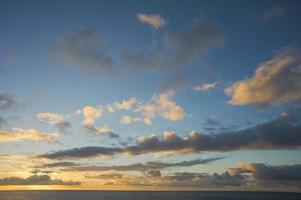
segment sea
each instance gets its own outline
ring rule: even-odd
[[[160,191],[0,191],[0,200],[301,200],[301,193],[292,193],[270,192],[211,192],[171,191],[166,192]]]

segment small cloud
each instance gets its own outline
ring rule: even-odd
[[[41,113],[37,113],[37,117],[40,122],[45,122],[49,124],[54,126],[59,132],[64,133],[65,133],[67,128],[71,127],[71,123],[66,121],[64,116],[56,113],[40,112]]]
[[[137,13],[136,15],[138,20],[142,23],[148,24],[149,25],[155,29],[157,30],[165,26],[166,25],[166,21],[162,18],[160,14],[149,14]]]
[[[52,124],[59,123],[57,122],[62,122],[64,120],[64,116],[59,114],[55,113],[39,112],[41,113],[37,113],[37,116],[38,120],[42,122],[46,122]]]
[[[86,125],[85,128],[90,132],[95,134],[100,135],[102,136],[107,135],[112,138],[119,138],[119,135],[115,133],[114,133],[113,129],[110,128],[106,125],[102,127],[95,127],[90,125]]]
[[[275,6],[271,8],[270,9],[265,11],[263,14],[262,19],[264,22],[268,22],[272,20],[273,19],[280,17],[284,15],[286,11],[285,7],[279,6]]]
[[[165,119],[173,121],[177,121],[182,119],[185,115],[184,109],[180,106],[174,101],[173,102],[172,98],[175,94],[174,90],[170,90],[160,94],[159,96],[155,95],[151,98],[149,102],[143,103],[140,104],[134,111],[134,112],[138,112],[142,114],[144,123],[148,125],[152,124],[152,120],[155,116],[159,116]]]
[[[198,91],[205,92],[209,90],[214,89],[217,85],[217,83],[215,82],[211,83],[207,83],[199,85],[194,88],[194,90]]]
[[[130,124],[137,122],[141,121],[140,120],[140,118],[128,116],[129,115],[126,115],[122,117],[120,123],[123,124],[127,125]]]
[[[102,108],[100,106],[98,107],[87,106],[83,108],[82,111],[84,118],[84,120],[82,122],[83,125],[92,125],[94,124],[96,119],[102,116],[103,112]]]
[[[118,110],[131,110],[136,103],[137,103],[138,99],[135,97],[133,97],[127,100],[125,100],[121,102],[117,102],[111,103],[107,105],[107,110],[111,113],[113,113],[117,111]]]
[[[214,126],[220,126],[221,124],[220,123],[216,118],[208,117],[205,122],[205,125]]]

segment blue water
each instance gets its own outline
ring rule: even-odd
[[[6,191],[4,192],[0,192],[0,200],[301,200],[301,193],[275,193],[253,192],[148,192],[120,191]]]

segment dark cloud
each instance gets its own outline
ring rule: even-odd
[[[184,172],[180,173],[175,173],[171,175],[167,176],[165,176],[165,178],[171,180],[174,184],[179,186],[180,185],[187,186],[186,184],[188,184],[188,186],[200,186],[206,187],[217,186],[240,186],[246,183],[246,178],[239,174],[230,174],[229,172],[225,172],[221,174],[215,173],[211,175],[210,174],[202,173],[193,173]]]
[[[66,168],[66,171],[108,171],[112,170],[117,171],[143,171],[145,172],[151,170],[160,170],[168,168],[179,167],[187,167],[202,164],[206,164],[223,159],[225,158],[223,157],[214,157],[216,158],[201,159],[197,159],[189,161],[185,161],[173,163],[159,162],[155,162],[137,163],[129,165],[123,165],[103,166],[86,166],[76,167]]]
[[[51,159],[55,159],[74,158],[85,158],[101,156],[108,156],[110,157],[116,154],[124,152],[122,148],[104,147],[88,146],[90,147],[76,148],[75,148],[68,150],[59,151],[40,155],[40,157]]]
[[[51,179],[50,176],[46,175],[40,175],[42,176],[34,175],[27,178],[12,177],[0,179],[0,185],[79,185],[82,183],[78,182],[70,181],[65,181],[57,179]]]
[[[113,59],[108,55],[106,53],[104,49],[105,41],[97,36],[95,30],[91,29],[81,29],[83,30],[78,30],[67,34],[58,42],[56,50],[57,50],[57,53],[65,59],[71,62],[81,70],[87,73],[92,76],[95,76],[101,74],[105,74],[114,75],[115,71],[114,70],[114,66]]]
[[[273,120],[245,129],[236,131],[222,132],[215,134],[202,134],[194,131],[184,138],[179,137],[177,134],[170,132],[165,132],[163,140],[154,135],[147,137],[139,137],[138,144],[120,148],[94,147],[88,147],[78,148],[46,154],[41,156],[54,159],[73,157],[81,158],[97,156],[112,156],[116,154],[125,153],[132,155],[137,155],[151,153],[161,153],[165,152],[176,153],[192,153],[204,151],[221,152],[241,150],[277,149],[293,149],[301,147],[301,116],[298,109],[294,112],[285,113]]]
[[[160,170],[150,170],[146,172],[146,176],[155,177],[160,177],[161,175],[161,174]]]
[[[54,126],[58,131],[62,133],[66,133],[66,129],[71,127],[71,123],[66,121],[62,121],[62,122],[55,123]]]
[[[214,118],[208,117],[205,122],[204,124],[206,125],[213,126],[220,126],[221,125],[219,121],[218,120]]]
[[[73,162],[56,162],[54,163],[50,163],[44,164],[40,166],[37,167],[39,168],[50,168],[65,167],[78,166],[78,164]]]
[[[174,152],[181,153],[207,151],[215,151],[219,152],[241,150],[275,149],[291,149],[301,147],[301,116],[296,112],[291,112],[283,114],[277,118],[268,122],[246,129],[238,131],[223,132],[216,134],[201,134],[197,132],[192,132],[184,139],[173,133],[166,133],[163,140],[161,140],[157,137],[153,135],[140,141],[137,145],[133,146],[127,148],[127,152],[133,155],[161,152]]]
[[[90,132],[95,134],[104,136],[106,135],[110,137],[111,138],[119,138],[119,135],[115,133],[110,129],[106,127],[104,128],[97,128],[91,125],[85,125],[84,128]]]
[[[260,180],[275,181],[301,181],[301,166],[300,164],[294,165],[278,165],[272,166],[261,163],[254,163],[250,164],[245,164],[238,168],[230,168],[229,170],[233,172],[240,173],[252,173],[255,178]]]
[[[221,45],[224,41],[224,36],[217,27],[213,23],[206,21],[198,21],[198,22],[184,30],[177,32],[165,35],[163,39],[164,47],[157,45],[153,48],[150,49],[148,53],[144,53],[144,51],[138,51],[124,50],[123,57],[126,63],[131,66],[140,69],[151,68],[149,69],[160,68],[170,68],[185,67],[193,61],[198,59],[206,52],[213,47]]]
[[[273,19],[280,17],[284,15],[286,11],[285,7],[279,6],[275,6],[265,11],[262,16],[262,20],[265,22],[267,22]]]
[[[13,95],[8,93],[0,93],[0,110],[10,110],[18,108],[21,105],[15,100]]]
[[[174,33],[169,34],[165,36],[164,40],[166,47],[170,48],[173,54],[173,58],[170,64],[172,66],[180,66],[185,65],[189,63],[194,60],[198,59],[201,55],[213,47],[221,45],[224,41],[224,36],[216,26],[216,25],[210,22],[206,21],[199,21],[199,22],[192,25],[192,26],[185,30]]]

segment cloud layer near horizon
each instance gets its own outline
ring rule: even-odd
[[[88,147],[78,148],[54,152],[41,155],[41,157],[52,159],[75,158],[83,158],[99,156],[113,156],[117,154],[125,153],[131,155],[138,155],[152,153],[168,153],[173,154],[190,153],[206,151],[215,152],[222,152],[240,150],[289,149],[298,148],[301,146],[301,137],[300,133],[301,129],[301,115],[297,112],[284,113],[275,119],[243,130],[236,131],[222,132],[212,135],[199,133],[195,131],[191,132],[185,139],[172,132],[165,132],[163,139],[161,139],[154,135],[147,137],[143,136],[139,137],[136,145],[124,147]]]

